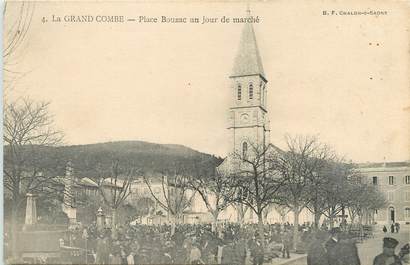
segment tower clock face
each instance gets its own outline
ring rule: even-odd
[[[249,115],[247,114],[242,114],[240,118],[241,122],[245,124],[248,123],[249,119]]]

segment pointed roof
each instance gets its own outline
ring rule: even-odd
[[[256,38],[252,23],[245,23],[239,45],[239,48],[235,59],[233,68],[232,73],[230,77],[244,76],[249,75],[260,75],[266,80],[261,58],[259,52],[256,40]],[[248,18],[250,18],[250,15],[248,11]]]

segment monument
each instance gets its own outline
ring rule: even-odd
[[[64,197],[62,207],[63,212],[66,213],[69,220],[69,225],[77,224],[76,215],[76,209],[73,190],[75,181],[73,171],[73,167],[71,162],[69,161],[66,166],[66,170],[64,180]]]
[[[31,226],[36,224],[37,223],[37,219],[36,200],[36,196],[30,193],[28,193],[26,194],[27,198],[26,208],[25,219],[25,223],[24,227],[27,228],[27,226]]]

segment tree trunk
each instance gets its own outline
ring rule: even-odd
[[[238,223],[242,226],[244,222],[245,211],[246,212],[243,205],[242,204],[238,204],[235,208],[237,209],[237,215]]]
[[[168,213],[168,220],[171,224],[171,236],[175,234],[176,223],[176,219],[169,211]]]
[[[212,232],[217,232],[217,225],[218,221],[219,211],[213,211],[212,214],[213,219],[212,226]]]
[[[284,224],[285,222],[286,217],[286,213],[283,212],[280,214],[281,218],[281,223]]]
[[[298,241],[299,239],[299,230],[298,232],[300,210],[299,206],[295,206],[293,209],[294,215],[294,219],[293,236],[293,249],[296,250]]]
[[[117,239],[117,210],[116,208],[112,208],[112,218],[111,223],[112,221],[111,227],[112,237],[113,239]]]
[[[257,214],[258,220],[258,227],[259,239],[260,239],[263,246],[265,245],[264,234],[264,227],[263,218],[263,214],[262,212],[258,212]]]
[[[318,231],[320,224],[321,213],[319,211],[315,211],[314,216],[314,223],[315,229],[317,229]]]
[[[267,217],[269,213],[268,209],[266,208],[263,212],[263,222],[267,224],[268,222],[267,221]]]
[[[330,229],[334,228],[334,214],[331,210],[329,216]]]
[[[351,214],[350,218],[351,216],[351,223],[353,224],[355,221],[356,215],[355,214]]]

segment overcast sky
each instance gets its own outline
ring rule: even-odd
[[[237,17],[245,15],[246,4],[242,2],[222,3],[157,3],[148,5],[143,3],[68,3],[38,2],[36,7],[30,31],[19,53],[19,59],[13,70],[27,73],[16,84],[12,96],[28,95],[37,100],[50,100],[57,127],[65,132],[67,144],[83,144],[122,140],[142,140],[151,142],[180,144],[208,153],[224,156],[228,153],[227,113],[229,105],[229,77],[243,24],[152,24],[126,23],[113,24],[101,23],[41,23],[43,17],[74,15],[122,15],[128,18],[137,18],[141,15],[156,17],[164,16],[173,17]],[[395,1],[359,1],[306,1],[309,5],[296,1],[272,1],[263,3],[251,2],[252,15],[260,17],[260,23],[254,26],[268,84],[268,107],[271,124],[271,143],[284,148],[284,134],[319,135],[321,140],[333,146],[337,152],[356,162],[375,161],[397,161],[409,159],[410,117],[409,55],[408,6]],[[365,11],[376,10],[387,11],[387,16],[322,16],[322,10]]]

